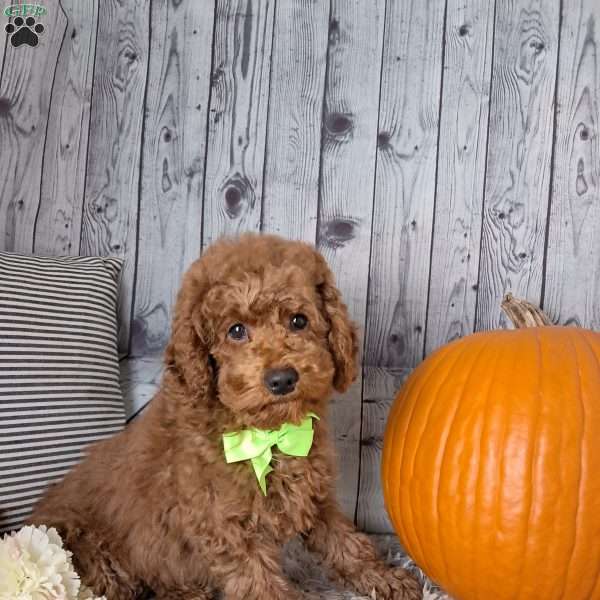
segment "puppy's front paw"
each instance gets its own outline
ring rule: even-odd
[[[404,569],[399,567],[395,567],[386,571],[386,578],[392,590],[392,594],[389,599],[398,600],[421,600],[423,595],[422,590],[422,585],[414,576]]]
[[[409,573],[406,570],[399,567],[393,567],[374,571],[365,575],[369,595],[375,600],[421,600],[422,596],[422,585]]]

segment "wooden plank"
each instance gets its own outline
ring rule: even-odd
[[[441,106],[433,245],[425,340],[426,353],[454,339],[471,333],[474,328],[477,289],[489,104],[489,91],[491,75],[494,18],[494,5],[486,0],[448,0],[446,21],[442,102]]]
[[[87,152],[91,97],[98,13],[97,3],[93,0],[62,0],[61,4],[68,20],[66,32],[59,53],[45,144],[40,205],[35,226],[34,252],[49,255],[77,255],[79,251],[86,157]]]
[[[140,206],[139,236],[134,317],[131,334],[131,355],[136,356],[161,351],[166,344],[170,331],[171,309],[184,272],[192,261],[201,254],[202,192],[211,65],[214,6],[191,0],[152,3],[152,30],[148,85],[152,93],[148,94],[145,116]]]
[[[434,208],[436,156],[442,63],[442,45],[444,25],[444,2],[425,3],[414,0],[400,3],[389,2],[387,11],[379,124],[374,216],[366,333],[365,360],[368,378],[365,382],[365,397],[368,401],[372,393],[376,402],[364,404],[360,480],[357,516],[360,525],[369,529],[387,530],[389,525],[382,513],[382,502],[378,482],[383,431],[392,391],[400,382],[396,374],[409,372],[422,359],[424,347],[423,332],[425,324],[431,240]],[[371,366],[385,367],[395,374],[390,380],[385,375],[379,385],[375,379],[381,372],[367,370]],[[379,391],[378,385],[384,386],[385,394]]]
[[[151,355],[146,357],[136,358],[126,358],[120,361],[120,383],[124,401],[128,422],[141,413],[158,389],[161,380],[163,369],[162,355]]]
[[[600,330],[600,255],[598,251],[600,240],[600,4],[594,0],[579,0],[563,7],[560,53],[557,88],[556,145],[554,159],[554,171],[548,243],[544,307],[556,321]]]
[[[222,0],[217,5],[209,126],[208,153],[206,171],[203,240],[204,247],[223,234],[233,234],[243,231],[256,231],[260,230],[267,110],[269,91],[269,76],[273,30],[274,0],[253,3],[249,0]]]
[[[512,2],[498,2],[496,7],[494,55],[486,179],[476,329],[494,329],[506,326],[506,319],[499,308],[504,292],[508,291],[539,304],[541,299],[542,271],[550,177],[550,163],[553,139],[553,102],[557,63],[559,3],[536,0],[516,0]]]
[[[302,0],[277,2],[271,71],[272,82],[268,113],[262,221],[262,231],[283,235],[290,239],[298,239],[315,243],[318,209],[321,126],[327,52],[328,26],[330,0],[319,0],[309,3]]]
[[[0,139],[2,144],[0,154],[0,249],[19,252],[32,253],[35,219],[39,207],[44,148],[52,95],[55,90],[54,79],[58,56],[67,20],[57,0],[44,3],[49,12],[38,20],[45,28],[37,46],[23,44],[16,47],[10,43],[6,45],[0,90]]]
[[[0,38],[0,82],[1,84],[4,66],[4,62],[9,42],[9,37],[4,35],[4,39]],[[3,22],[1,25],[6,26],[7,22]]]
[[[368,264],[373,204],[373,193],[380,72],[384,26],[384,0],[370,3],[333,0],[329,28],[328,70],[325,91],[323,136],[321,162],[321,196],[319,210],[318,247],[330,264],[353,320],[364,325],[367,296]],[[354,517],[357,499],[360,446],[361,402],[362,377],[357,381],[344,396],[334,398],[331,409],[332,422],[339,462],[338,498],[347,515]]]
[[[413,368],[423,357],[426,308],[435,189],[436,156],[442,61],[444,2],[424,3],[419,0],[388,3],[378,138],[375,196],[376,211],[374,216],[365,358],[366,365],[400,368]]]
[[[374,367],[365,367],[364,372],[363,414],[362,431],[361,456],[360,499],[357,514],[357,523],[360,528],[372,532],[382,533],[394,531],[385,508],[382,491],[380,473],[380,466],[383,443],[383,436],[388,414],[395,396],[411,369],[394,369]]]
[[[122,274],[119,302],[119,349],[124,350],[128,348],[136,258],[136,243],[138,212],[138,192],[144,98],[147,75],[149,26],[149,0],[135,0],[124,4],[114,0],[104,0],[100,3],[97,47],[101,50],[96,55],[84,205],[80,254],[85,255],[111,255],[125,257],[125,262]]]

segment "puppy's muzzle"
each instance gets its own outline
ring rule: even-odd
[[[265,372],[263,381],[266,388],[274,395],[285,395],[292,392],[294,390],[299,378],[298,372],[292,368],[282,368],[278,369],[270,369]]]

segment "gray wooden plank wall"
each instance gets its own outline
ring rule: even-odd
[[[382,505],[378,469],[385,421],[395,390],[424,356],[445,342],[476,330],[506,326],[498,305],[508,289],[543,306],[556,321],[600,329],[600,3],[593,0],[64,0],[46,0],[45,31],[37,47],[13,46],[7,38],[0,40],[0,249],[47,254],[117,254],[127,259],[120,308],[120,346],[131,358],[123,366],[123,382],[131,415],[148,402],[160,378],[160,353],[168,338],[171,307],[183,272],[204,247],[225,232],[266,231],[315,243],[329,260],[351,311],[363,330],[362,375],[347,395],[333,400],[334,430],[340,456],[339,496],[346,511],[372,532],[390,530]]]

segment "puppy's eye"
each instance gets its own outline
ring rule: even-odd
[[[292,330],[300,330],[305,329],[308,324],[308,318],[303,314],[299,313],[292,316],[290,320],[290,326]]]
[[[232,339],[238,341],[242,341],[248,339],[248,333],[246,328],[242,323],[237,323],[232,325],[228,331],[228,336]]]

